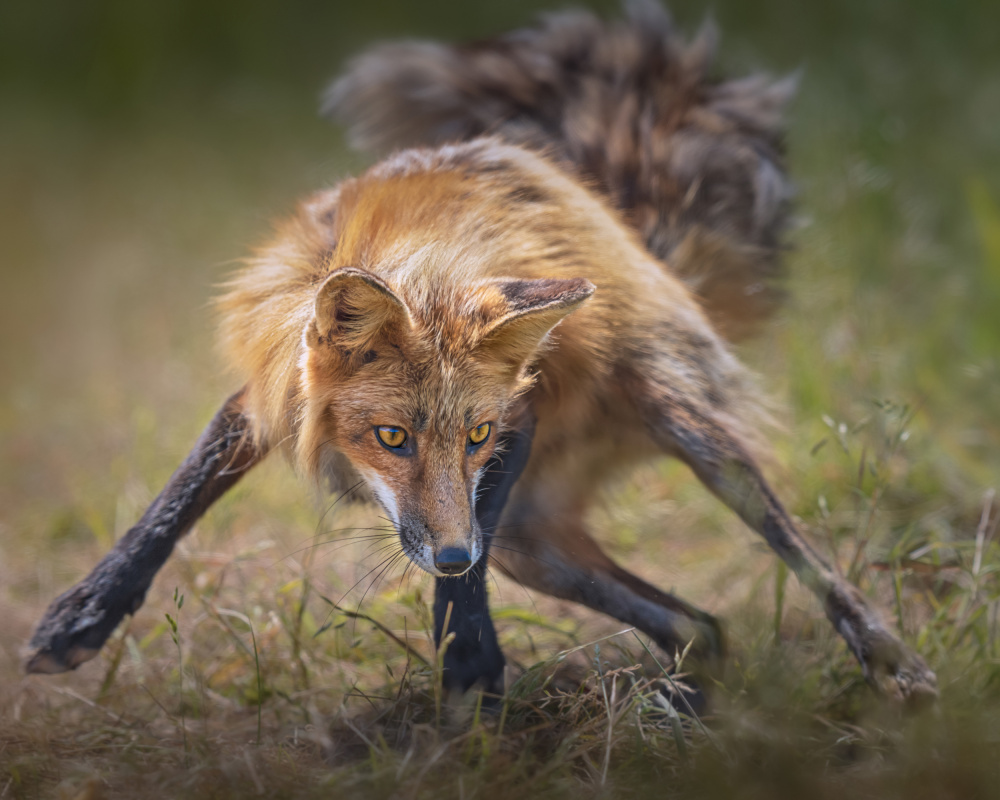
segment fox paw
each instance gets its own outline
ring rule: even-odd
[[[449,647],[444,656],[442,682],[445,690],[450,693],[464,693],[472,689],[479,689],[487,695],[501,697],[504,691],[504,676],[505,658],[495,642],[485,642],[485,646],[480,647],[470,646]]]
[[[55,674],[72,670],[97,655],[104,643],[127,613],[141,605],[143,594],[139,594],[137,598],[107,591],[104,585],[93,585],[92,579],[88,578],[59,597],[51,604],[36,629],[24,655],[24,668],[27,673]]]
[[[894,636],[883,630],[869,630],[858,657],[868,682],[883,695],[899,703],[912,707],[921,707],[934,702],[938,696],[937,679],[935,674],[920,657]]]

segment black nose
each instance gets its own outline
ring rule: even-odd
[[[458,547],[448,547],[441,550],[435,557],[435,567],[441,572],[447,575],[454,575],[464,573],[471,565],[471,557],[466,549]]]

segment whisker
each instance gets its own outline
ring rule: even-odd
[[[501,561],[491,553],[489,557],[494,562],[509,576],[513,579],[515,584],[523,591],[526,597],[531,604],[536,615],[541,616],[541,614],[533,597],[526,587],[514,578],[511,570]]]
[[[388,556],[370,569],[349,588],[343,593],[334,605],[336,606],[340,606],[345,598],[366,579],[374,572],[385,564],[392,556]]]
[[[531,558],[539,562],[558,570],[563,566],[560,563],[546,559],[536,554],[519,550],[499,544],[493,543],[491,548],[498,548],[505,551],[514,553],[523,556],[527,558]]]
[[[320,531],[323,521],[333,508],[339,504],[344,499],[355,492],[359,487],[363,485],[363,481],[359,481],[339,494],[325,509],[317,520],[312,539],[314,541],[329,532],[323,533]],[[311,558],[311,553],[307,558]]]
[[[345,598],[359,585],[373,573],[396,556],[390,555],[371,568],[348,589],[341,595],[335,603],[331,603],[332,607],[319,630],[323,630],[323,628],[342,603]],[[356,629],[356,619],[355,621],[355,631]],[[360,604],[358,608],[360,611]]]
[[[363,534],[358,536],[344,537],[337,537],[318,542],[311,546],[316,546],[340,542],[346,542],[372,540],[379,539],[393,539],[397,538],[396,532],[382,531],[378,531],[378,529],[373,529],[379,532]]]
[[[359,586],[363,580],[388,561],[395,557],[390,555],[385,558],[369,570],[352,584],[351,587],[338,598],[336,603],[332,603],[326,598],[323,599],[330,604],[330,611],[323,620],[323,624],[319,626],[319,631],[325,630],[326,626],[330,619],[339,609],[345,598]],[[357,621],[355,621],[355,626],[357,625]]]
[[[414,568],[407,576],[407,592],[409,589],[410,582],[414,574],[420,575],[421,578],[424,578],[427,574],[425,571],[417,566],[416,563],[411,560],[411,564]]]
[[[331,438],[321,442],[314,448],[310,454],[310,458],[320,449],[328,444],[332,444],[334,440]]]
[[[503,540],[512,540],[538,542],[538,537],[532,536],[519,536],[508,534],[494,534],[490,533],[492,543],[498,539]],[[547,542],[548,547],[564,554],[569,554],[569,551],[559,543]],[[541,560],[541,557],[531,553],[520,553],[523,555]],[[521,552],[508,547],[506,549],[516,552]],[[503,548],[503,545],[498,544],[495,546]]]
[[[369,549],[364,553],[363,558],[368,558],[372,556],[383,552],[391,548],[399,545],[394,536],[392,541],[374,550],[370,549],[378,543],[371,543],[368,547]]]
[[[483,529],[483,533],[488,533],[494,536],[496,531],[538,526],[543,523],[540,521],[523,521],[525,522],[499,524],[487,529]],[[500,534],[504,536],[508,534]]]
[[[395,531],[392,532],[380,533],[351,537],[340,538],[317,542],[306,545],[285,555],[279,562],[286,560],[300,553],[335,543],[339,546],[332,549],[336,550],[355,542],[370,540],[382,540],[396,537]],[[378,529],[354,529],[357,530],[380,530]],[[349,527],[342,530],[352,530]],[[331,531],[332,534],[337,531]]]
[[[313,536],[318,536],[320,527],[327,514],[339,503],[345,498],[363,485],[363,480],[360,480],[344,491],[323,511],[316,523],[316,532]]]
[[[492,581],[498,596],[498,600],[501,605],[503,603],[502,592],[500,585],[489,566],[489,555],[487,555],[487,560],[484,565],[484,569],[487,579]]]
[[[379,584],[384,580],[389,570],[395,567],[401,558],[407,557],[405,553],[401,548],[400,551],[396,556],[376,578],[374,589],[375,593],[377,593]],[[363,602],[364,597],[362,597]]]
[[[345,532],[354,531],[360,533],[372,533],[382,535],[395,535],[396,530],[382,526],[367,526],[365,527],[351,526],[337,529],[329,529],[324,531],[319,534],[321,536],[331,536]]]
[[[400,551],[389,557],[381,563],[385,564],[368,585],[361,597],[356,608],[356,613],[360,614],[365,598],[372,589],[381,579],[390,568],[397,562],[399,558],[405,554],[400,547]],[[356,628],[356,617],[355,619],[355,630]]]
[[[352,526],[347,526],[340,528],[333,528],[320,531],[305,539],[299,540],[298,545],[304,545],[299,549],[294,552],[300,552],[312,545],[308,544],[320,536],[330,535],[348,531],[356,531],[360,532],[371,531],[380,531],[389,532],[389,529],[382,526],[370,526],[366,527]]]
[[[408,562],[404,568],[403,574],[401,575],[399,587],[397,589],[397,601],[399,598],[399,592],[403,587],[405,582],[406,591],[409,591],[409,582],[412,577],[411,569],[415,572],[422,572],[413,560],[408,558]]]

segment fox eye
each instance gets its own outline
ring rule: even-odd
[[[469,444],[476,447],[486,441],[491,431],[491,427],[490,423],[484,423],[472,429],[469,433]]]
[[[408,438],[406,433],[403,429],[393,426],[377,426],[375,430],[379,441],[385,446],[392,449],[399,449],[404,446]]]

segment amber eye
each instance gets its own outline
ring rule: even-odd
[[[381,443],[387,447],[394,449],[398,449],[403,447],[407,440],[407,434],[403,429],[393,426],[378,426],[376,429],[376,434]]]
[[[480,445],[488,438],[491,430],[491,425],[488,423],[484,423],[472,429],[469,433],[469,442],[473,445]]]

